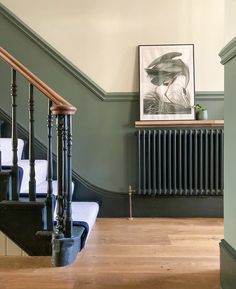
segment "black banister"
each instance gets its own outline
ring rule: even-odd
[[[14,200],[18,200],[19,198],[19,190],[18,183],[19,179],[18,170],[18,163],[17,150],[18,145],[17,136],[17,130],[16,111],[17,106],[16,102],[17,92],[16,75],[16,72],[12,67],[11,72],[11,87],[12,107],[12,149],[13,153],[12,168],[12,199]]]
[[[26,225],[33,226],[31,238],[42,244],[41,252],[44,254],[52,253],[52,263],[56,266],[65,266],[73,261],[82,247],[81,240],[81,236],[85,232],[83,227],[76,229],[73,235],[72,204],[72,115],[76,113],[76,108],[48,86],[16,59],[0,46],[0,58],[6,62],[11,68],[11,89],[12,111],[12,149],[13,155],[12,164],[12,168],[9,172],[9,176],[12,180],[8,200],[6,207],[13,208],[29,208],[30,213],[24,215]],[[29,87],[28,103],[29,125],[29,165],[30,169],[29,176],[29,201],[20,197],[19,178],[19,173],[18,160],[18,148],[16,111],[17,105],[17,89],[16,78],[17,74],[21,74],[28,81]],[[35,110],[34,89],[36,88],[48,98],[47,135],[48,135],[47,166],[47,194],[45,202],[45,191],[37,190],[41,195],[37,195],[36,188],[36,184],[35,151]],[[53,150],[52,139],[53,135],[52,131],[54,115],[56,119],[57,141],[57,193],[53,191]],[[56,225],[54,225],[54,193],[56,196]],[[17,217],[21,216],[19,210],[14,209],[14,213]],[[30,252],[31,248],[27,248],[27,253]],[[35,220],[37,224],[33,228]],[[36,243],[32,240],[33,246]],[[7,190],[5,190],[5,195],[7,194]],[[8,198],[4,197],[4,200]]]
[[[29,157],[30,171],[29,190],[29,200],[31,201],[35,201],[36,199],[36,189],[35,170],[35,162],[34,141],[35,137],[34,132],[34,102],[33,89],[33,85],[31,84],[29,84]]]
[[[48,99],[48,115],[47,119],[48,135],[48,139],[47,158],[47,180],[48,184],[47,191],[47,227],[49,231],[53,231],[53,196],[53,189],[52,185],[53,175],[53,168],[52,149],[52,134],[53,120],[52,111],[51,113],[52,101]]]
[[[65,236],[67,237],[71,237],[72,235],[72,223],[73,225],[72,214],[71,202],[72,200],[72,116],[68,114],[67,119],[67,132],[68,137],[67,142],[67,175],[68,175],[67,179],[67,183],[68,189],[67,187],[66,203],[66,207],[65,226]]]

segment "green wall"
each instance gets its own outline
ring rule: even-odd
[[[90,183],[106,190],[116,192],[126,192],[129,184],[135,185],[136,169],[136,164],[135,160],[136,150],[134,122],[139,119],[139,106],[137,93],[106,93],[58,53],[18,20],[0,6],[0,45],[12,54],[44,81],[79,109],[73,120],[73,167],[76,172]],[[223,119],[223,92],[196,92],[196,101],[208,107],[209,111],[209,117],[213,119]],[[37,92],[36,99],[36,136],[41,142],[46,143],[46,101],[41,94]],[[0,62],[0,107],[10,113],[10,73],[6,64]],[[26,107],[28,90],[27,83],[19,78],[18,117],[19,123],[26,128],[28,124],[27,120],[28,114]]]
[[[225,67],[225,183],[224,206],[224,214],[225,222],[224,220],[225,232],[225,240],[236,250],[236,232],[235,228],[236,212],[236,169],[235,171],[236,157],[235,149],[236,147],[236,116],[235,112],[236,102],[236,65],[236,38],[234,38],[222,51],[220,54],[222,58],[222,63]]]

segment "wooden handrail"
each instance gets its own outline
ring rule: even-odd
[[[0,58],[10,65],[13,69],[20,73],[23,76],[40,91],[52,101],[54,105],[53,105],[51,109],[54,114],[75,114],[75,113],[77,109],[71,104],[47,85],[35,75],[16,59],[9,53],[4,49],[0,46]]]

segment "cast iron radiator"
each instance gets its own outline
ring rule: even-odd
[[[138,143],[138,186],[137,193],[142,195],[165,196],[222,196],[224,188],[224,133],[223,128],[212,128],[196,129],[191,128],[187,129],[145,129],[137,131]]]

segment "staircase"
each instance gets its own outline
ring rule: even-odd
[[[27,253],[32,256],[45,256],[52,255],[52,265],[57,266],[65,266],[74,261],[78,253],[84,246],[98,214],[98,205],[94,202],[72,202],[73,187],[72,176],[72,117],[77,109],[49,87],[0,46],[0,58],[10,66],[11,72],[12,127],[12,138],[0,138],[1,163],[0,170],[0,230]],[[34,130],[34,88],[39,90],[48,100],[47,133],[48,137],[47,152],[47,160],[35,160],[34,143],[35,139]],[[24,141],[17,138],[17,77],[20,73],[29,83],[29,106],[28,110],[29,116],[29,160],[23,159]],[[57,147],[57,180],[53,180],[52,136],[52,126],[55,117],[57,133],[56,139]]]

